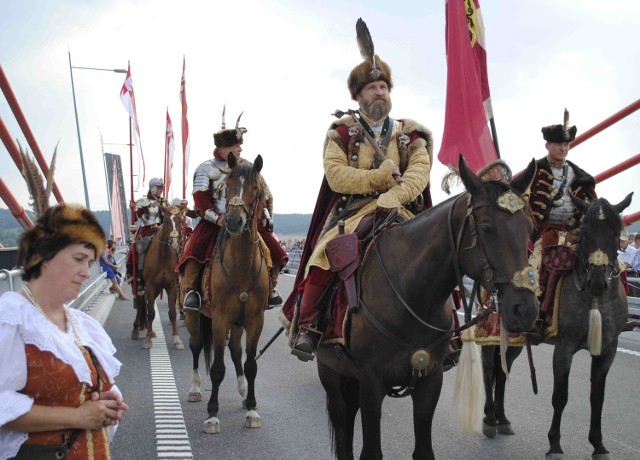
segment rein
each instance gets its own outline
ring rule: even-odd
[[[224,258],[224,246],[226,242],[226,236],[230,234],[225,224],[224,228],[225,232],[225,237],[223,242],[220,246],[218,251],[217,258],[220,264],[222,272],[229,286],[234,290],[240,293],[238,298],[242,303],[246,303],[249,298],[249,293],[254,290],[258,283],[264,266],[265,256],[262,247],[258,244],[260,240],[259,235],[256,235],[255,241],[250,239],[250,243],[253,245],[257,244],[260,252],[260,268],[256,274],[250,286],[247,290],[242,290],[236,286],[233,279],[226,269],[223,262]],[[225,213],[226,215],[231,207],[241,207],[248,216],[241,231],[243,233],[247,231],[251,232],[251,223],[257,215],[257,210],[258,206],[261,201],[263,190],[259,189],[250,209],[246,205],[238,195],[227,202]],[[242,196],[242,188],[240,194]]]
[[[170,221],[174,224],[174,230],[169,231],[169,234],[166,241],[162,240],[161,233],[163,233],[162,230],[156,234],[159,243],[165,245],[170,246],[168,247],[179,255],[180,255],[180,244],[179,246],[180,232],[177,230],[175,230],[175,224],[173,221],[173,217],[174,213],[170,213],[169,216]],[[179,249],[175,249],[171,246],[173,241],[178,248]],[[165,224],[164,217],[163,220],[162,229],[164,229]]]

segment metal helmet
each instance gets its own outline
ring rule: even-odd
[[[149,180],[149,187],[164,187],[164,182],[162,178],[156,177]]]

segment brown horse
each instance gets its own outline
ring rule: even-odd
[[[262,156],[258,155],[253,164],[246,161],[238,163],[234,155],[230,154],[228,160],[230,171],[226,179],[227,208],[225,214],[224,225],[219,234],[215,253],[211,263],[211,320],[199,313],[187,311],[187,323],[190,334],[190,347],[194,356],[194,373],[190,398],[197,399],[195,386],[199,387],[199,377],[197,367],[200,350],[204,347],[206,365],[212,382],[212,393],[207,405],[208,418],[203,425],[203,431],[214,434],[220,432],[218,392],[225,374],[224,351],[227,338],[238,381],[238,390],[244,399],[243,405],[246,409],[245,426],[256,429],[262,425],[257,411],[254,387],[257,370],[256,356],[258,344],[264,321],[264,312],[268,302],[269,278],[267,263],[261,246],[257,225],[265,207],[264,192],[260,186],[260,174],[263,164]],[[242,366],[242,348],[241,339],[246,331],[244,370]],[[211,366],[211,344],[213,348],[213,363]]]
[[[565,459],[560,443],[560,427],[562,415],[568,399],[569,375],[574,354],[581,349],[588,350],[592,356],[591,373],[591,418],[588,438],[594,448],[592,459],[606,460],[611,458],[602,441],[601,421],[607,375],[616,355],[618,338],[628,317],[627,298],[619,278],[620,270],[617,264],[617,253],[622,225],[619,214],[631,204],[632,193],[618,204],[612,206],[604,197],[587,204],[576,197],[571,198],[583,215],[576,251],[576,262],[572,271],[562,277],[559,286],[559,297],[556,303],[558,322],[557,336],[546,338],[545,342],[554,345],[553,364],[554,383],[552,401],[554,412],[548,436],[550,447],[546,455],[547,460]],[[497,433],[513,434],[504,412],[505,375],[500,367],[497,346],[482,347],[482,357],[487,399],[485,406],[484,432],[487,437],[493,437]],[[506,355],[508,370],[520,352],[521,348],[509,347]]]
[[[464,272],[496,296],[509,329],[523,332],[531,328],[538,313],[537,299],[529,285],[531,269],[528,265],[526,242],[533,226],[523,211],[524,203],[519,195],[528,185],[535,171],[535,162],[530,164],[519,186],[516,181],[509,185],[494,181],[484,182],[469,170],[461,155],[459,162],[461,178],[467,192],[444,202],[407,222],[393,227],[378,236],[360,270],[360,308],[351,318],[348,352],[337,353],[336,348],[321,346],[318,352],[318,372],[327,396],[327,407],[332,427],[333,450],[338,459],[353,459],[354,416],[361,410],[363,445],[360,458],[381,459],[381,406],[385,395],[398,396],[402,389],[412,396],[415,439],[413,459],[433,459],[432,438],[432,422],[443,380],[443,360],[453,328],[452,312],[446,301]]]
[[[159,229],[153,236],[146,252],[142,272],[145,293],[142,302],[137,298],[137,313],[132,332],[132,339],[139,339],[139,332],[146,327],[147,331],[143,348],[152,348],[152,339],[155,335],[152,329],[152,323],[155,317],[155,301],[164,289],[168,296],[169,318],[172,324],[173,343],[176,349],[183,349],[184,345],[178,333],[176,321],[176,301],[178,293],[178,276],[175,269],[179,259],[179,250],[182,236],[183,216],[187,204],[183,202],[180,206],[158,206],[164,215],[162,223]]]

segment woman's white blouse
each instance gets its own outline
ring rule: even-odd
[[[91,371],[81,351],[75,342],[71,324],[67,323],[67,333],[63,332],[23,296],[19,293],[7,292],[0,297],[0,460],[14,457],[28,434],[1,428],[4,425],[29,412],[33,404],[33,399],[18,392],[23,389],[27,382],[27,372],[25,344],[35,345],[39,350],[51,352],[55,357],[72,367],[79,381],[91,385]],[[99,322],[83,312],[70,308],[70,313],[76,321],[82,345],[90,347],[98,359],[110,383],[114,384],[115,378],[119,373],[121,364],[114,356],[116,350],[110,338]],[[116,430],[110,428],[109,432],[110,438]],[[113,390],[119,391],[115,384]]]

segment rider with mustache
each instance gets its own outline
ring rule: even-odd
[[[290,329],[292,353],[304,361],[312,360],[323,332],[323,343],[345,344],[344,319],[334,317],[326,330],[318,313],[324,309],[325,298],[334,277],[326,251],[327,245],[338,237],[343,230],[345,234],[355,233],[359,235],[371,232],[374,218],[378,224],[388,216],[399,215],[403,221],[432,204],[428,186],[433,154],[433,141],[431,131],[411,119],[394,119],[389,116],[392,106],[390,92],[393,86],[390,67],[375,54],[370,56],[353,69],[348,79],[348,86],[352,99],[358,103],[359,109],[354,115],[335,112],[340,118],[331,125],[326,136],[323,156],[324,178],[305,244],[298,274],[292,292],[280,313],[282,323]],[[374,144],[385,154],[386,159],[375,153]],[[332,308],[344,308],[344,300],[339,300]]]

